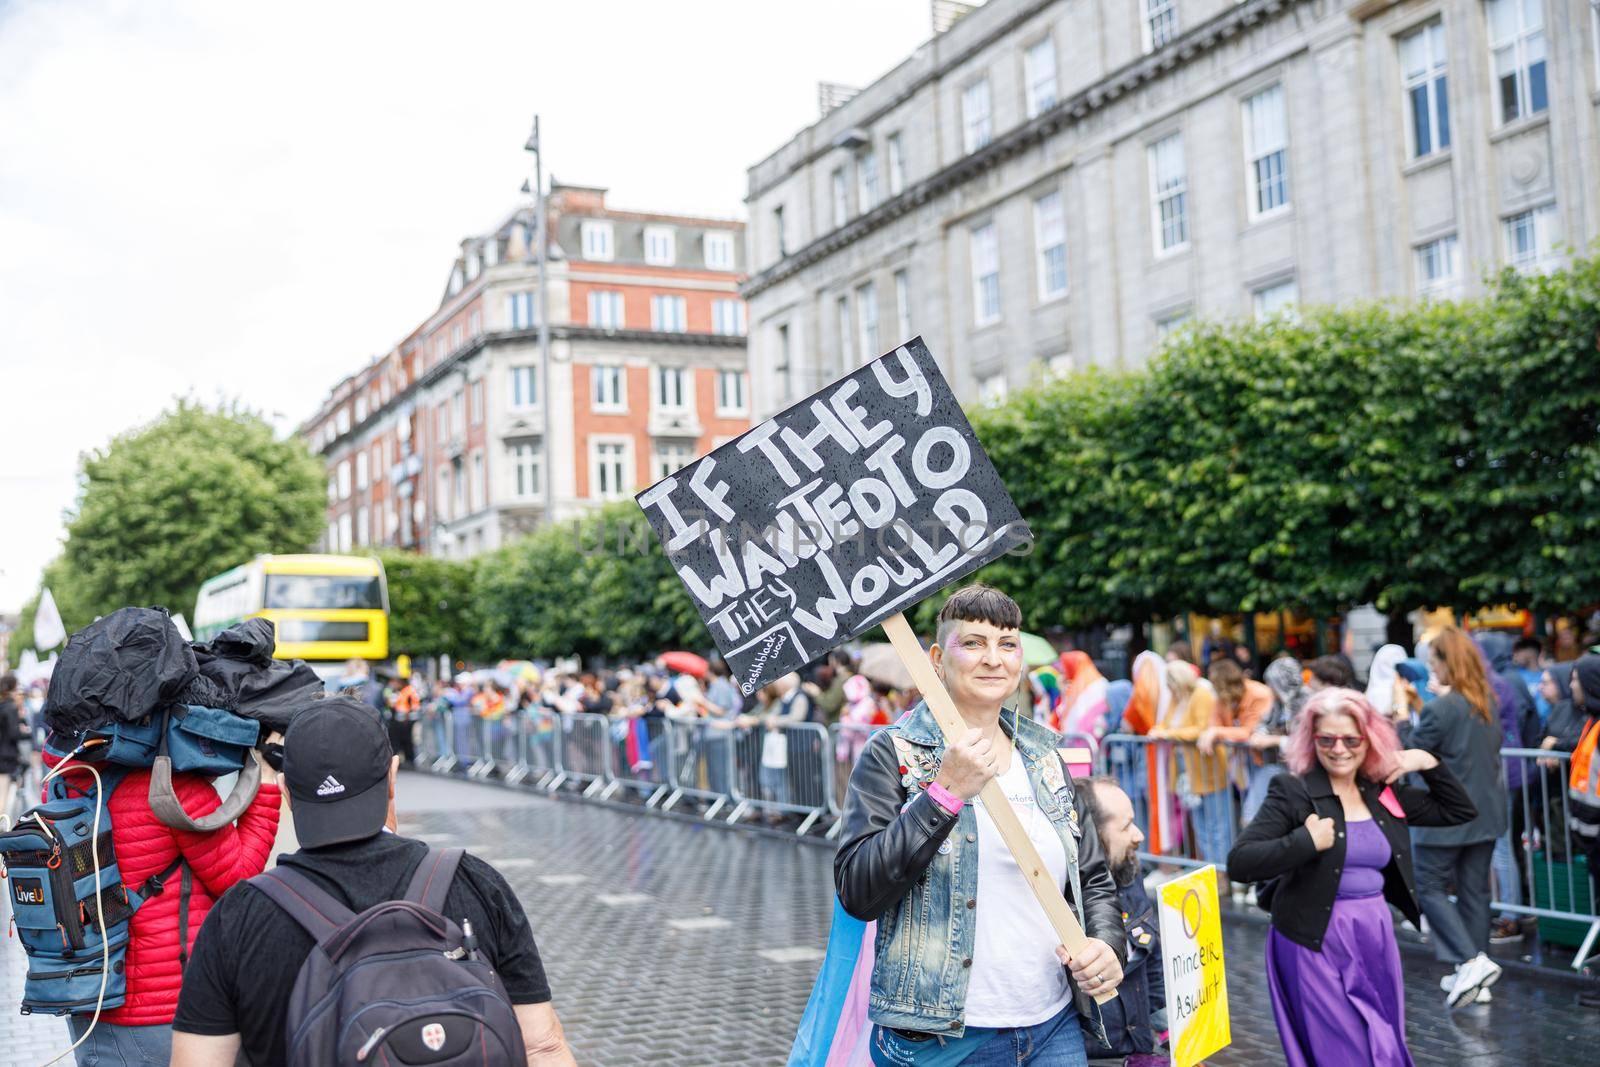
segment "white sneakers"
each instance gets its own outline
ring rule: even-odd
[[[1487,1003],[1492,998],[1489,989],[1501,975],[1503,969],[1482,952],[1459,966],[1454,973],[1441,979],[1441,987],[1447,994],[1447,1006],[1455,1008],[1472,1003]]]
[[[1454,971],[1441,977],[1439,984],[1441,990],[1447,993],[1452,992],[1457,975]],[[1492,993],[1488,987],[1480,987],[1474,1003],[1485,1004],[1492,1002]]]

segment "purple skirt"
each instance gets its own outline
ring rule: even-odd
[[[1413,1061],[1405,1043],[1403,976],[1389,908],[1382,894],[1336,900],[1320,953],[1304,948],[1271,929],[1266,953],[1269,987],[1275,1018],[1289,1067],[1412,1067]]]

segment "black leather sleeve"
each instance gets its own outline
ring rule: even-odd
[[[1390,786],[1411,826],[1444,827],[1466,824],[1477,817],[1477,808],[1470,795],[1444,763],[1440,762],[1434,769],[1420,772],[1426,789],[1411,785],[1403,778]]]
[[[872,735],[852,773],[844,810],[842,840],[834,863],[835,882],[841,904],[849,914],[864,921],[877,919],[905,895],[931,862],[940,845],[956,825],[957,817],[922,792],[903,812],[906,795],[892,738],[887,730]]]
[[[1080,902],[1086,936],[1103,941],[1112,949],[1121,965],[1126,966],[1127,956],[1126,936],[1114,879],[1109,870],[1100,837],[1082,794],[1074,793],[1074,801],[1079,825],[1083,830],[1078,847],[1078,860],[1080,883],[1084,899]]]
[[[1270,781],[1267,796],[1256,816],[1241,832],[1226,859],[1226,871],[1233,880],[1244,882],[1259,882],[1278,877],[1316,860],[1318,852],[1309,830],[1304,825],[1305,817],[1316,812],[1301,781],[1290,774],[1279,774]]]

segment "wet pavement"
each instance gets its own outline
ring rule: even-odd
[[[500,867],[528,910],[563,1021],[580,1063],[588,1065],[782,1065],[822,954],[832,902],[830,848],[421,775],[406,775],[400,790],[402,832],[440,844],[462,844]],[[1494,1003],[1448,1015],[1436,984],[1442,969],[1426,957],[1406,953],[1408,1037],[1418,1064],[1592,1065],[1600,1048],[1600,1012],[1575,1007],[1576,986],[1509,973],[1494,989]],[[1235,1045],[1207,1062],[1227,1066],[1283,1063],[1263,982],[1264,926],[1239,924],[1227,927],[1228,979]],[[0,1062],[38,1065],[67,1046],[61,1021],[19,1017],[10,1006],[0,1018]],[[15,1005],[20,997],[21,953],[12,939],[0,977],[0,1004]]]

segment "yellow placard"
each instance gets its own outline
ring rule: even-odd
[[[396,658],[396,670],[398,677],[404,681],[409,681],[411,674],[411,661],[408,655],[402,654]]]
[[[1222,936],[1215,867],[1208,866],[1159,886],[1158,913],[1166,993],[1169,1040],[1173,1067],[1191,1067],[1231,1043]]]

